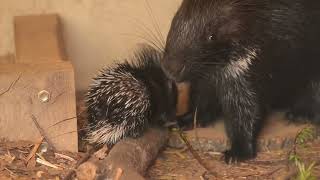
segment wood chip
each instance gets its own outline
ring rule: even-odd
[[[56,157],[62,158],[73,162],[77,161],[75,159],[69,156],[62,154],[58,153],[54,153],[55,157],[58,158]]]
[[[32,150],[26,159],[26,164],[28,164],[30,160],[34,157],[35,157],[36,154],[40,146],[44,139],[44,137],[41,137],[40,141],[34,145],[33,149]]]
[[[45,173],[42,171],[37,171],[36,175],[39,179],[40,178],[42,177],[42,173],[43,174]]]
[[[43,165],[56,169],[63,169],[57,165],[51,163],[47,161],[40,158],[36,158],[36,162]]]
[[[37,120],[37,118],[33,115],[31,115],[31,118],[38,130],[41,135],[46,141],[53,150],[56,151],[56,149],[53,145],[53,144],[47,136],[45,132],[41,127]]]
[[[27,168],[31,169],[35,167],[37,163],[36,162],[36,157],[34,156],[28,161],[27,166]]]
[[[118,168],[114,179],[116,180],[120,180],[121,177],[123,173],[123,170],[120,168]]]
[[[41,159],[46,161],[46,160],[41,154],[37,153],[35,154]]]
[[[4,167],[5,170],[9,172],[10,176],[13,178],[17,177],[17,175],[12,171],[6,167]]]
[[[4,155],[0,157],[0,159],[4,160],[5,161],[10,164],[16,159],[16,157],[11,155],[10,151],[8,149],[7,154]]]
[[[172,150],[174,151],[165,151],[162,153],[168,154],[172,154],[177,156],[181,158],[182,159],[186,159],[186,155],[185,157],[181,152],[177,150]]]

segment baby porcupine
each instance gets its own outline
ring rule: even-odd
[[[177,91],[175,83],[169,80],[161,69],[160,62],[162,54],[150,46],[145,46],[135,53],[130,62],[126,60],[124,63],[117,63],[113,66],[102,69],[99,75],[93,79],[94,81],[89,89],[86,102],[89,122],[88,135],[89,143],[113,145],[121,139],[125,137],[137,137],[141,135],[146,128],[151,125],[161,125],[167,120],[175,116],[175,111]]]

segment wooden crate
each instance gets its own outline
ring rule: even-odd
[[[63,42],[61,34],[61,29],[58,16],[53,13],[48,15],[36,15],[15,17],[15,36],[16,58],[14,63],[9,63],[1,64],[0,69],[0,136],[12,140],[21,140],[38,141],[41,135],[32,118],[34,116],[41,127],[45,132],[49,140],[57,150],[65,150],[74,152],[78,151],[78,141],[77,128],[76,107],[75,90],[74,71],[71,62],[66,60],[66,55],[63,46]]]

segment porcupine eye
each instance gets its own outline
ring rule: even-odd
[[[214,35],[210,35],[209,34],[208,39],[209,42],[214,40],[214,38],[215,40]]]

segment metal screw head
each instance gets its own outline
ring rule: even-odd
[[[38,95],[38,99],[43,103],[45,103],[49,101],[50,99],[50,93],[48,91],[44,90],[43,90],[39,92]]]
[[[44,142],[40,145],[39,150],[41,154],[42,154],[47,152],[48,150],[48,146],[49,146],[47,142]]]

